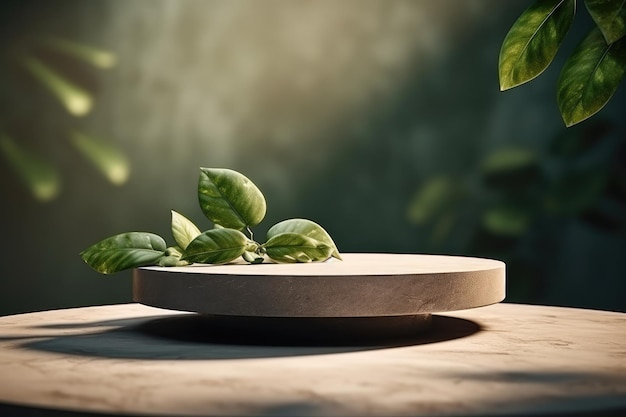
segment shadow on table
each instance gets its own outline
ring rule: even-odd
[[[83,330],[82,334],[43,335],[26,342],[21,346],[33,350],[94,357],[143,359],[180,359],[189,360],[258,358],[329,354],[429,344],[471,336],[481,330],[481,325],[472,321],[448,316],[433,316],[431,324],[427,329],[418,328],[424,323],[411,323],[408,318],[308,319],[302,318],[287,319],[279,318],[253,319],[249,320],[191,314],[119,320],[68,325],[46,325],[38,328]],[[84,328],[107,328],[94,332],[84,333]]]
[[[506,405],[517,410],[516,412],[499,411],[486,407],[480,412],[469,413],[466,409],[462,409],[444,414],[437,414],[451,417],[474,416],[503,417],[521,417],[525,416],[540,417],[623,417],[626,410],[622,407],[603,406],[602,401],[606,399],[601,396],[583,396],[576,401],[583,405],[583,409],[572,411],[575,407],[562,405],[568,400],[563,398],[559,407],[557,399],[554,407],[543,405],[535,405],[532,398],[523,400],[514,400]],[[273,404],[257,405],[251,408],[243,415],[258,416],[290,416],[352,415],[356,415],[349,412],[350,404],[337,405],[333,403],[328,407],[318,402],[277,402]],[[126,414],[119,412],[113,414],[94,412],[65,410],[4,403],[0,403],[0,415],[16,417],[118,417],[132,414]],[[423,414],[419,412],[420,405],[416,404],[416,415],[435,415],[436,413]],[[155,417],[164,415],[140,414],[144,417]],[[585,403],[597,405],[584,410]],[[215,414],[207,413],[206,416],[215,416]],[[384,413],[370,415],[377,415],[384,416]],[[607,402],[611,404],[610,396]],[[167,414],[172,417],[177,415]]]

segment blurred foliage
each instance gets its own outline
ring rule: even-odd
[[[126,157],[117,147],[106,141],[89,136],[80,132],[74,131],[70,136],[73,144],[112,184],[121,185],[127,181],[130,173],[130,163]]]
[[[431,244],[436,251],[437,244],[448,239],[458,239],[460,224],[455,228],[454,219],[462,217],[465,225],[470,224],[471,233],[463,252],[477,256],[493,257],[506,261],[509,286],[507,299],[514,301],[526,300],[541,287],[541,267],[545,253],[544,243],[556,244],[551,251],[558,251],[558,239],[552,239],[568,222],[579,221],[602,233],[623,234],[626,230],[626,140],[608,122],[599,120],[584,126],[568,130],[553,139],[544,153],[513,147],[496,150],[487,154],[473,174],[462,177],[433,177],[426,181],[416,192],[408,207],[407,216],[410,222],[423,228],[431,235]]]
[[[25,186],[29,188],[35,198],[40,201],[48,201],[56,198],[60,191],[60,179],[57,170],[40,156],[31,151],[22,148],[10,138],[4,135],[0,135],[0,150],[9,163],[23,182]]]
[[[23,66],[46,88],[54,95],[70,114],[77,117],[87,115],[91,110],[93,100],[91,94],[59,74],[46,64],[37,59],[30,57],[25,57],[23,60]]]
[[[52,95],[72,119],[88,115],[93,108],[95,93],[81,83],[72,70],[81,63],[96,69],[109,69],[116,65],[116,58],[113,53],[79,42],[49,36],[30,39],[26,42],[20,43],[12,50],[5,61],[22,71],[6,72],[17,79],[6,79],[5,82],[19,84],[17,80],[24,71],[35,81]],[[27,150],[15,140],[3,135],[0,144],[0,151],[18,176],[28,188],[36,201],[43,202],[54,200],[60,193],[62,180],[58,169],[44,157]],[[74,147],[114,185],[124,184],[128,179],[130,168],[128,160],[121,150],[109,142],[96,139],[82,133],[70,132],[69,136]],[[32,111],[32,118],[49,109],[34,107]],[[3,125],[8,125],[7,120],[0,120]],[[41,143],[45,138],[41,137],[35,141]],[[66,146],[59,142],[58,147]],[[19,97],[12,97],[16,102]]]

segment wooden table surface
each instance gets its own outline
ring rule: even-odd
[[[87,412],[126,415],[368,416],[565,415],[610,415],[626,415],[626,314],[589,310],[503,303],[470,310],[434,315],[431,330],[397,343],[308,346],[269,346],[270,340],[221,337],[199,322],[200,316],[132,304],[67,309],[0,317],[0,415],[83,415]]]

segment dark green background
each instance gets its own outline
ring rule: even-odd
[[[99,0],[93,1],[3,2],[0,11],[0,131],[38,153],[59,170],[63,191],[54,201],[36,201],[0,154],[1,218],[0,315],[51,308],[130,302],[130,271],[104,277],[90,270],[77,255],[82,249],[107,236],[126,231],[153,231],[169,239],[170,208],[181,212],[201,226],[208,227],[197,204],[196,187],[199,166],[226,167],[242,171],[262,189],[268,202],[268,216],[255,230],[260,239],[273,223],[289,217],[307,217],[325,226],[343,252],[439,253],[495,257],[508,262],[508,301],[565,305],[626,311],[624,189],[607,187],[582,212],[539,215],[520,236],[502,236],[481,227],[485,206],[507,194],[523,194],[514,181],[497,191],[485,186],[480,169],[482,159],[499,149],[522,148],[535,152],[543,177],[535,185],[591,154],[600,162],[591,165],[599,170],[611,165],[610,175],[619,184],[624,179],[626,126],[624,115],[626,100],[623,85],[609,105],[591,120],[566,130],[556,107],[556,81],[564,59],[591,26],[580,7],[576,22],[553,66],[531,83],[503,93],[498,90],[497,62],[500,45],[510,26],[530,2],[489,0],[403,1],[152,1]],[[112,70],[98,70],[66,59],[51,57],[51,64],[95,95],[95,105],[90,115],[74,118],[18,64],[17,55],[32,51],[39,36],[56,35],[115,52],[120,63]],[[442,208],[457,213],[448,234],[433,241],[431,226],[414,224],[406,214],[414,196],[429,179],[443,174],[467,185],[465,197]],[[67,135],[74,129],[108,140],[126,153],[131,163],[131,177],[124,186],[112,186],[71,144]],[[555,139],[564,136],[599,142],[575,160],[549,153]],[[617,219],[598,216],[608,204]]]

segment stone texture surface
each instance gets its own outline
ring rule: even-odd
[[[401,343],[385,343],[380,346],[349,345],[291,346],[283,341],[272,347],[272,339],[228,343],[228,339],[212,340],[212,334],[188,334],[183,322],[200,316],[152,308],[137,304],[102,306],[41,312],[0,318],[0,403],[71,410],[150,415],[365,416],[549,415],[612,409],[626,411],[626,314],[610,312],[502,303],[481,308],[433,316],[433,330]],[[178,323],[168,332],[146,331],[147,327],[163,328],[169,319]]]
[[[412,315],[464,309],[487,305],[502,301],[505,296],[505,264],[499,261],[479,258],[435,255],[361,253],[342,253],[343,261],[333,259],[322,263],[295,264],[225,265],[196,265],[176,268],[150,267],[135,269],[133,276],[133,289],[134,301],[156,307],[212,314],[277,317],[367,317]]]

